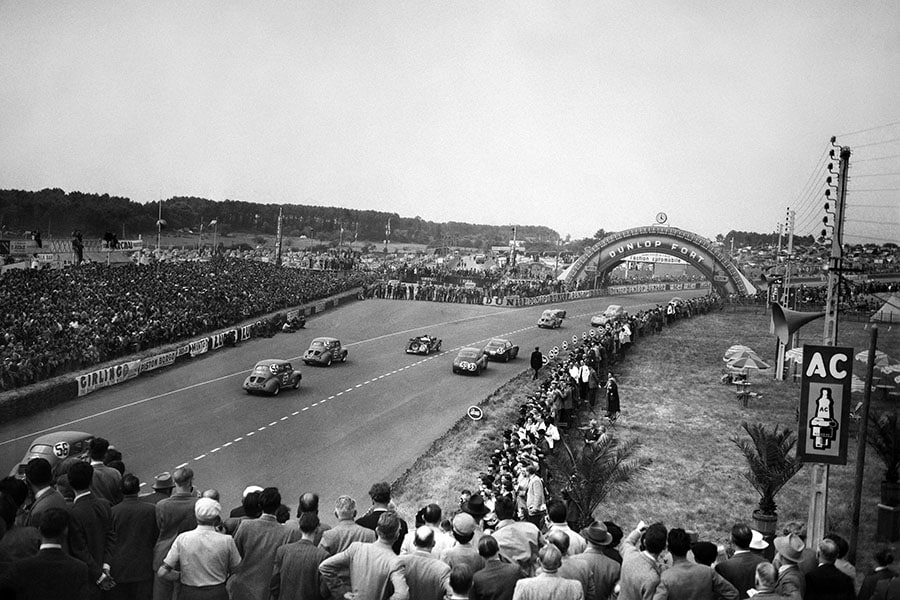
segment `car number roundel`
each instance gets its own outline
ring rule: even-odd
[[[66,458],[69,454],[69,444],[66,442],[59,442],[54,445],[53,449],[55,456],[59,458]]]
[[[565,341],[563,341],[561,345],[563,351],[567,351],[568,349],[568,343]]]
[[[572,339],[572,344],[574,345],[578,343],[578,336],[573,334]]]
[[[546,366],[550,361],[550,357],[549,357],[545,355],[543,356],[542,357],[542,364]]]
[[[583,332],[582,337],[582,339],[586,341],[588,337],[588,336],[587,332]]]
[[[595,329],[591,329],[589,332],[590,337],[592,338],[596,337],[597,333]]]

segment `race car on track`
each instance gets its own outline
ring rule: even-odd
[[[33,440],[28,450],[20,461],[12,470],[10,475],[21,479],[25,477],[25,469],[29,461],[34,458],[44,458],[49,462],[53,473],[55,477],[58,468],[63,461],[69,458],[84,459],[88,458],[90,442],[94,436],[85,432],[75,431],[58,431],[53,433],[40,436]]]
[[[566,315],[566,311],[559,309],[549,309],[544,310],[537,324],[539,328],[549,328],[551,329],[561,327],[563,320]]]
[[[244,381],[243,388],[248,394],[259,393],[264,393],[272,395],[278,395],[282,388],[292,387],[298,390],[302,377],[301,373],[293,369],[289,361],[278,359],[266,359],[258,362],[250,374]]]
[[[483,371],[487,369],[487,356],[482,348],[472,347],[463,347],[459,352],[453,363],[453,373],[458,374],[460,373],[464,374],[471,373],[478,375]]]
[[[604,312],[591,318],[591,326],[595,327],[604,326],[608,323],[617,321],[627,316],[627,313],[623,307],[619,305],[609,305]]]
[[[489,360],[507,362],[517,357],[520,346],[512,344],[509,340],[500,338],[492,338],[484,348],[484,352]]]
[[[434,336],[428,335],[424,335],[413,338],[410,338],[406,349],[406,353],[414,354],[427,355],[433,352],[440,351],[441,347],[442,341]]]
[[[319,365],[330,366],[333,361],[345,362],[348,353],[346,349],[341,346],[341,342],[337,339],[332,337],[319,337],[312,340],[308,349],[301,358],[307,365]]]

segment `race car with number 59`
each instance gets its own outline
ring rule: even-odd
[[[517,357],[519,350],[519,346],[514,344],[507,339],[497,338],[492,338],[484,348],[488,360],[507,362]]]
[[[473,374],[480,375],[483,371],[487,369],[487,356],[482,348],[472,347],[463,347],[459,352],[453,362],[453,373],[458,374]]]
[[[433,352],[439,352],[441,348],[442,340],[430,335],[423,335],[417,337],[411,338],[407,344],[406,353],[414,354],[427,355]]]

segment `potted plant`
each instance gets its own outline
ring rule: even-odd
[[[867,437],[868,444],[876,453],[882,461],[885,467],[885,472],[881,487],[881,504],[888,506],[900,506],[900,430],[896,412],[874,411],[869,416],[869,425]]]
[[[753,512],[754,527],[766,537],[771,537],[775,535],[777,519],[775,495],[801,468],[802,464],[794,452],[797,441],[796,435],[793,430],[776,426],[770,428],[760,423],[752,424],[743,421],[741,425],[750,439],[735,436],[731,438],[744,455],[750,469],[742,474],[760,495],[759,505]]]

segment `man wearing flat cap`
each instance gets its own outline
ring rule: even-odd
[[[170,581],[180,581],[179,600],[229,600],[225,582],[241,563],[241,557],[232,537],[215,530],[221,514],[221,507],[218,502],[209,498],[200,498],[194,505],[194,513],[197,524],[195,529],[179,534],[175,539],[157,573],[158,577]]]
[[[581,555],[577,555],[572,559],[586,563],[590,570],[595,592],[597,598],[608,598],[612,596],[614,588],[620,577],[620,566],[618,562],[607,556],[605,550],[614,538],[604,523],[595,520],[590,526],[581,530],[581,535],[587,543],[587,548]]]
[[[806,590],[805,576],[800,570],[798,564],[803,558],[803,554],[806,547],[805,543],[800,536],[794,533],[783,536],[776,537],[774,543],[776,554],[773,563],[777,570],[777,579],[775,589],[775,593],[786,597],[790,600],[803,600]]]

